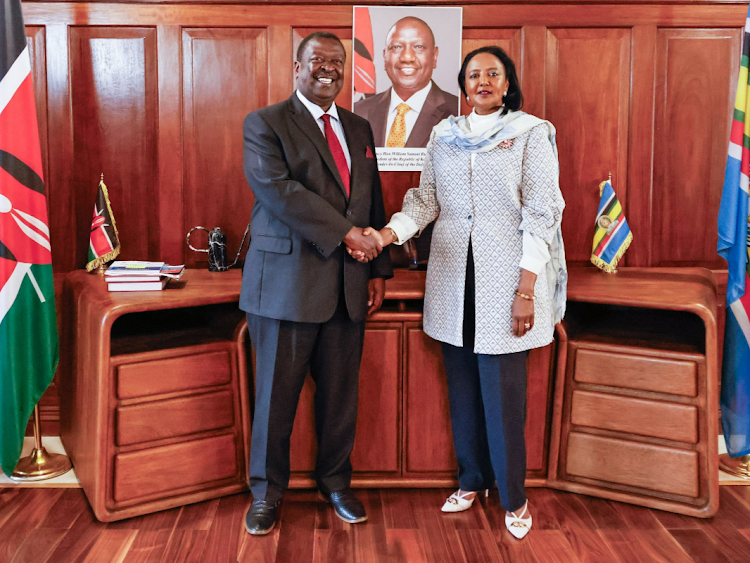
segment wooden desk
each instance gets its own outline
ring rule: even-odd
[[[117,520],[246,490],[247,434],[249,415],[244,339],[236,330],[243,316],[237,307],[240,287],[240,272],[211,273],[200,270],[187,271],[179,283],[168,285],[164,291],[128,293],[108,293],[104,279],[78,270],[66,278],[64,296],[75,333],[64,336],[61,394],[61,437],[97,518],[103,521]]]
[[[718,508],[718,369],[716,284],[711,271],[699,268],[622,268],[616,275],[609,275],[592,268],[574,268],[570,270],[568,313],[558,332],[559,345],[548,484],[552,487],[700,517],[711,517]]]
[[[554,344],[530,353],[527,404],[527,486],[548,486],[703,517],[711,516],[718,507],[716,294],[712,273],[702,269],[623,269],[613,277],[592,268],[571,268],[568,313]],[[62,384],[62,436],[97,518],[115,520],[245,490],[251,405],[247,381],[252,372],[243,314],[238,309],[240,272],[213,273],[189,269],[183,288],[147,293],[107,293],[103,279],[78,271],[66,278],[65,297],[77,330],[63,342],[66,380]],[[400,270],[388,285],[383,309],[368,318],[360,377],[357,436],[352,457],[354,487],[455,487],[455,459],[449,418],[447,390],[439,345],[421,330],[424,272]],[[312,397],[315,385],[309,378],[303,389],[291,441],[291,487],[311,487],[316,451]]]

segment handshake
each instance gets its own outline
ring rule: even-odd
[[[371,227],[363,228],[357,227],[353,227],[346,236],[343,241],[346,245],[347,251],[353,258],[363,263],[367,263],[377,257],[387,245],[381,232]]]

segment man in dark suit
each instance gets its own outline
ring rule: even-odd
[[[250,461],[250,485],[254,500],[246,516],[246,531],[257,536],[268,533],[275,524],[277,504],[287,487],[290,473],[289,443],[299,397],[308,369],[316,383],[315,410],[318,450],[315,473],[319,490],[333,506],[338,516],[351,524],[367,520],[364,508],[349,489],[351,476],[350,455],[354,441],[357,410],[358,380],[366,316],[381,306],[385,290],[384,279],[393,276],[389,256],[372,236],[362,235],[364,226],[384,227],[386,220],[371,130],[367,122],[333,103],[343,85],[346,53],[338,37],[328,32],[315,32],[301,42],[295,64],[297,89],[288,100],[250,113],[244,123],[244,171],[255,197],[251,225],[251,242],[244,270],[240,306],[247,314],[250,337],[256,351],[255,404]],[[349,257],[346,248],[363,250],[371,262],[363,264]]]
[[[370,121],[377,147],[408,148],[425,147],[433,127],[442,120],[458,113],[458,97],[440,89],[432,80],[433,71],[437,66],[439,51],[431,28],[421,19],[410,16],[401,19],[388,31],[384,52],[385,70],[392,84],[391,88],[354,104],[354,113]]]

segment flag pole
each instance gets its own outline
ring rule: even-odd
[[[730,457],[729,454],[722,454],[719,458],[719,469],[731,475],[750,481],[750,454],[735,458]]]
[[[39,407],[37,403],[34,409],[34,430],[35,446],[30,455],[20,460],[10,478],[17,482],[34,482],[53,478],[61,475],[73,468],[67,455],[47,452],[42,443]]]

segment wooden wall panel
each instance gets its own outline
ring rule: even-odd
[[[405,475],[416,473],[437,477],[445,476],[454,477],[457,464],[454,449],[450,423],[446,376],[444,370],[440,343],[425,335],[420,325],[413,326],[407,325],[406,332],[406,366],[404,388],[404,421],[403,470]]]
[[[45,32],[44,26],[26,26],[26,33],[31,65],[32,82],[34,90],[36,106],[43,165],[43,176],[46,182],[49,170],[48,159],[47,87],[46,49]]]
[[[630,62],[631,31],[627,29],[549,29],[547,36],[547,61],[548,69],[546,89],[547,110],[546,117],[556,126],[561,173],[561,188],[567,204],[565,215],[576,219],[562,222],[566,250],[568,262],[587,262],[590,258],[595,218],[599,200],[599,185],[611,170],[616,193],[624,206],[627,202],[627,144],[629,120]]]
[[[200,29],[183,29],[182,35],[183,49],[184,164],[184,233],[197,224],[210,229],[220,226],[227,235],[227,255],[233,260],[251,213],[253,198],[246,181],[242,167],[242,126],[244,118],[249,112],[268,105],[267,34],[264,28],[222,28]],[[185,261],[188,266],[206,267],[208,256],[187,250]]]
[[[717,219],[727,151],[731,115],[727,108],[733,107],[735,75],[739,66],[741,32],[736,29],[660,29],[657,40],[655,101],[656,105],[652,236],[654,252],[652,262],[653,266],[685,266],[700,265],[722,269],[726,263],[716,255],[717,235]]]
[[[157,208],[155,204],[159,198],[157,175],[156,146],[158,125],[157,110],[156,30],[152,28],[102,27],[70,27],[70,74],[72,97],[73,143],[73,185],[75,190],[77,229],[75,242],[75,265],[80,268],[86,264],[89,230],[100,174],[104,173],[122,247],[121,258],[126,259],[159,259]]]
[[[399,322],[391,324],[371,324],[367,326],[359,382],[359,404],[357,420],[357,431],[351,460],[354,472],[384,472],[397,473],[400,468],[400,437],[402,341],[402,326]]]

